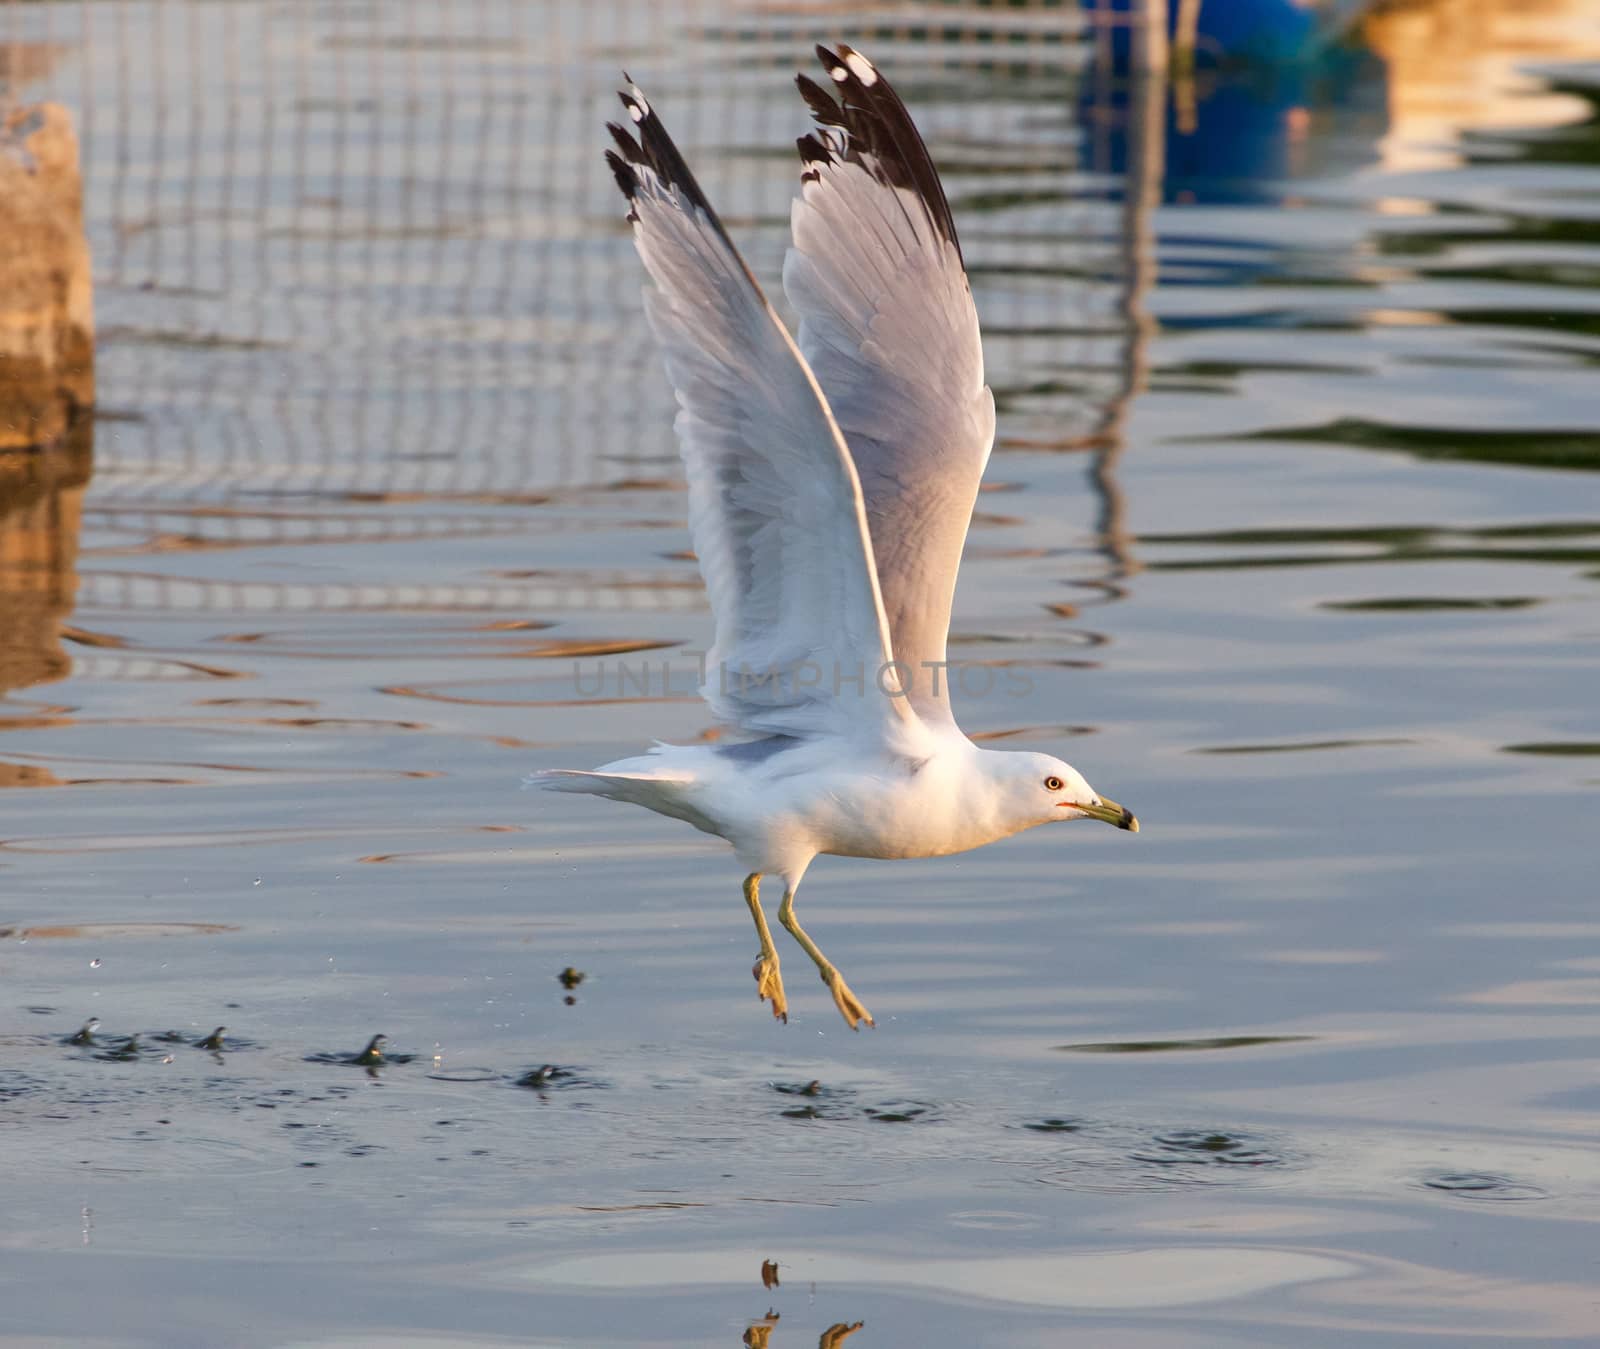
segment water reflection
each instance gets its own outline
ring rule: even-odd
[[[1488,429],[1387,424],[1356,417],[1344,417],[1322,425],[1264,429],[1250,434],[1253,438],[1276,441],[1293,441],[1404,452],[1419,459],[1562,470],[1600,471],[1600,432],[1583,429]],[[1559,317],[1543,312],[1528,317],[1544,329],[1564,326]],[[1508,314],[1477,314],[1478,320],[1506,324]],[[1600,328],[1600,315],[1584,317],[1584,326]]]
[[[750,1325],[743,1334],[742,1342],[746,1349],[778,1349],[772,1338],[779,1319],[779,1313],[770,1310],[764,1317]],[[823,1331],[818,1342],[818,1349],[835,1349],[863,1327],[864,1322],[842,1323],[832,1325]]]
[[[773,1329],[780,1318],[777,1312],[769,1310],[765,1316],[747,1327],[742,1337],[742,1343],[749,1349],[768,1349]]]
[[[64,1190],[97,1206],[104,1247],[178,1251],[184,1263],[94,1274],[108,1314],[154,1344],[171,1330],[149,1287],[200,1281],[305,1230],[307,1262],[258,1261],[261,1334],[298,1342],[312,1297],[322,1333],[387,1308],[440,1339],[809,1345],[815,1336],[1005,1346],[1082,1336],[1086,1308],[1118,1343],[1296,1325],[1327,1342],[1591,1332],[1595,1149],[1593,908],[1585,883],[1599,748],[1591,695],[1600,519],[1593,505],[1600,118],[1574,75],[1531,77],[1517,63],[1593,52],[1579,4],[1389,5],[1320,65],[1265,78],[1205,67],[1163,83],[1103,69],[1054,2],[866,12],[687,0],[531,7],[502,0],[316,6],[104,3],[0,6],[0,29],[62,49],[37,89],[80,112],[104,337],[93,493],[67,456],[0,459],[0,754],[11,780],[95,779],[95,791],[8,795],[2,873],[25,907],[0,924],[13,1067],[0,1073],[13,1242],[48,1306],[15,1333],[69,1342],[73,1281],[51,1246]],[[691,992],[732,941],[701,847],[531,809],[514,784],[537,757],[637,741],[638,688],[575,689],[570,656],[689,667],[707,632],[655,353],[637,321],[637,271],[592,142],[626,44],[764,279],[779,271],[793,186],[789,74],[814,37],[845,37],[902,69],[968,232],[1003,427],[956,608],[963,655],[1024,663],[1036,696],[992,705],[978,735],[1057,744],[1125,765],[1166,808],[1148,865],[1016,844],[937,877],[842,866],[833,899],[860,958],[891,972],[893,1038],[870,1048],[819,1035],[779,1046],[718,1018],[723,995]],[[518,1300],[463,1292],[511,1257],[533,1272]],[[658,698],[672,740],[705,730],[697,700]],[[379,1026],[422,1055],[361,1062]],[[783,1266],[755,1274],[781,1212]]]
[[[84,491],[90,479],[92,460],[92,422],[81,418],[63,441],[45,451],[0,452],[0,704],[9,692],[63,679],[71,672],[72,662],[62,643],[62,624],[73,610],[78,584],[77,563]],[[56,785],[57,779],[43,767],[0,761],[0,786]]]
[[[749,1323],[740,1341],[747,1349],[779,1349],[782,1340],[774,1341],[774,1333],[781,1319],[781,1313],[770,1307],[764,1315]],[[834,1323],[822,1331],[818,1343],[818,1349],[835,1349],[863,1327],[864,1321]],[[765,1259],[761,1264],[760,1275],[763,1288],[769,1291],[780,1287],[778,1262]],[[812,1297],[816,1293],[813,1284]]]
[[[1567,127],[1584,120],[1582,103],[1593,95],[1546,81],[1536,72],[1539,64],[1600,58],[1600,32],[1590,0],[1433,0],[1429,3],[1377,7],[1361,21],[1360,36],[1385,63],[1389,129],[1380,146],[1387,169],[1446,168],[1459,162],[1458,134],[1466,126],[1533,129]]]

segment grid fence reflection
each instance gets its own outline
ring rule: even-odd
[[[500,527],[469,508],[601,485],[677,480],[670,397],[639,309],[640,274],[599,152],[621,65],[652,92],[759,274],[775,292],[796,178],[792,141],[807,119],[788,82],[817,40],[857,42],[894,73],[943,166],[971,264],[1006,448],[1061,449],[1114,440],[1140,365],[1145,238],[1125,218],[1141,181],[1106,138],[1126,133],[1080,111],[1111,106],[1110,16],[1054,0],[874,7],[655,0],[386,0],[386,4],[175,0],[0,0],[0,100],[63,102],[78,120],[97,291],[99,427],[93,512],[108,527],[147,536],[179,529],[162,510],[183,510],[181,528],[211,541],[342,539],[377,529],[416,535]],[[419,498],[452,503],[459,513],[437,521],[270,508],[273,503],[365,504]]]

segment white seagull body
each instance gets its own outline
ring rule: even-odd
[[[757,990],[787,1020],[779,963],[758,897],[763,874],[783,880],[780,920],[813,959],[851,1028],[873,1020],[793,916],[793,893],[816,854],[908,859],[968,850],[1052,820],[1095,818],[1137,831],[1132,813],[1098,795],[1071,766],[1044,754],[979,749],[958,728],[950,707],[945,644],[960,555],[995,429],[994,401],[984,378],[977,317],[948,205],[931,159],[901,100],[860,52],[817,50],[840,100],[803,76],[797,80],[819,128],[799,141],[803,169],[782,282],[801,320],[796,342],[773,311],[652,108],[636,87],[621,95],[636,134],[611,126],[619,151],[607,155],[628,204],[636,245],[653,282],[645,307],[681,408],[675,423],[687,472],[690,528],[716,620],[703,694],[717,718],[761,738],[728,745],[664,746],[591,772],[551,770],[535,775],[538,785],[632,802],[727,839],[746,869],[745,894],[760,937]]]

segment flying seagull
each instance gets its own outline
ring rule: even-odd
[[[626,200],[636,247],[654,284],[644,304],[680,406],[675,425],[687,473],[689,526],[716,623],[701,693],[718,719],[758,738],[720,745],[665,745],[589,772],[550,770],[533,775],[538,786],[632,802],[728,840],[745,870],[744,894],[759,936],[758,993],[785,1022],[788,1008],[777,954],[759,898],[763,875],[783,882],[779,921],[812,959],[851,1029],[874,1020],[794,916],[795,889],[817,854],[912,859],[969,850],[1050,821],[1091,818],[1137,832],[1134,814],[1096,792],[1073,767],[1047,754],[980,749],[960,731],[950,707],[946,640],[958,565],[995,428],[994,398],[985,382],[977,316],[949,206],[931,158],[902,101],[866,57],[844,45],[817,49],[832,90],[802,75],[796,79],[817,127],[798,141],[802,175],[782,284],[801,321],[794,339],[773,310],[652,106],[635,84],[619,95],[632,126],[608,125],[617,148],[605,157]]]

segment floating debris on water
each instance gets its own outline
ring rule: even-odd
[[[517,1079],[517,1086],[539,1090],[572,1076],[571,1070],[554,1065],[546,1064],[523,1075]]]
[[[876,1122],[895,1123],[908,1123],[923,1119],[937,1118],[935,1107],[928,1103],[912,1101],[892,1102],[879,1107],[866,1107],[863,1112],[866,1117]]]
[[[772,1089],[781,1094],[806,1098],[808,1103],[780,1111],[782,1117],[798,1119],[838,1119],[846,1117],[853,1092],[846,1090],[842,1091],[824,1086],[817,1078],[801,1082],[773,1082]]]
[[[589,1077],[580,1067],[551,1064],[544,1064],[511,1079],[515,1086],[543,1093],[553,1090],[588,1089],[604,1088],[607,1084]]]
[[[136,1061],[140,1056],[142,1047],[136,1034],[132,1034],[109,1044],[99,1053],[94,1056],[99,1060],[121,1062]]]
[[[360,1066],[366,1068],[370,1074],[376,1076],[376,1069],[387,1064],[403,1064],[411,1062],[415,1058],[415,1054],[390,1052],[383,1049],[388,1037],[380,1033],[372,1036],[363,1050],[354,1054],[346,1053],[324,1052],[306,1056],[306,1062]]]

